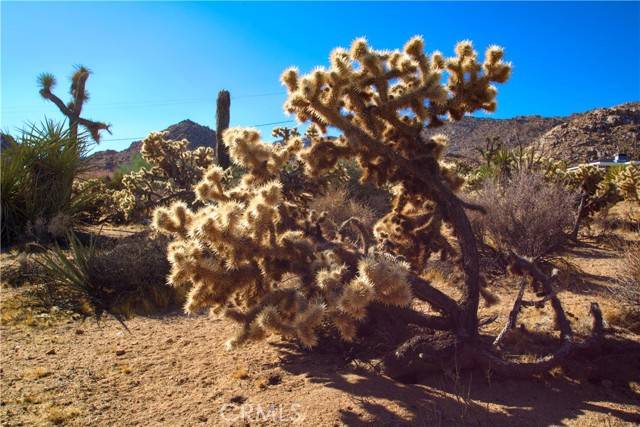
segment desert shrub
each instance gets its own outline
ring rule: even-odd
[[[486,147],[478,149],[483,160],[481,165],[464,173],[465,179],[465,188],[472,191],[479,189],[486,181],[505,181],[520,173],[535,173],[543,175],[548,181],[563,182],[566,174],[566,163],[545,156],[535,146],[527,147],[518,147],[510,149],[503,146],[498,137],[487,139]]]
[[[85,207],[90,199],[85,192],[73,192],[73,182],[79,174],[86,170],[84,156],[88,147],[84,137],[72,138],[64,123],[58,124],[47,120],[43,124],[34,124],[21,131],[17,143],[3,150],[1,158],[0,183],[0,190],[2,194],[2,242],[6,244],[19,238],[29,237],[41,240],[65,235],[71,222]]]
[[[136,314],[148,314],[181,305],[180,291],[166,285],[166,276],[170,270],[166,257],[166,238],[151,238],[147,235],[135,236],[123,240],[112,247],[103,249],[97,247],[94,240],[87,244],[83,244],[72,234],[68,239],[70,243],[68,252],[58,247],[42,255],[40,263],[46,274],[44,279],[48,286],[57,288],[50,294],[66,294],[80,306],[86,301],[98,319],[106,312],[120,319]]]
[[[520,172],[508,180],[501,183],[496,181],[487,181],[478,193],[476,199],[488,212],[484,215],[474,214],[474,227],[478,236],[487,235],[495,246],[502,252],[506,253],[511,250],[521,255],[535,258],[545,255],[555,248],[564,240],[574,221],[577,196],[574,192],[568,191],[560,184],[546,181],[542,175],[536,173]]]
[[[623,260],[620,271],[618,273],[618,282],[616,286],[611,289],[614,294],[621,303],[619,307],[609,319],[612,324],[624,327],[635,332],[640,332],[640,242],[634,242],[627,245],[624,249]]]
[[[328,235],[335,236],[338,229],[347,219],[354,217],[359,219],[366,228],[370,229],[378,218],[373,210],[363,203],[351,198],[348,191],[344,188],[329,187],[324,193],[319,195],[311,200],[309,207],[319,213],[325,213],[326,217],[322,224],[325,230]],[[352,230],[345,230],[351,233]]]
[[[2,272],[2,282],[12,287],[18,287],[36,280],[44,274],[40,264],[37,262],[35,254],[24,252],[19,252],[6,261],[3,261]]]
[[[122,180],[124,176],[132,172],[136,172],[144,168],[149,169],[153,166],[143,158],[141,153],[135,153],[135,154],[130,161],[117,167],[108,183],[110,188],[117,189],[122,184]]]
[[[624,286],[622,294],[627,303],[637,309],[640,309],[640,243],[636,242],[627,246],[624,256],[624,260],[620,274],[620,279]]]

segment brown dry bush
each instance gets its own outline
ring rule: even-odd
[[[37,280],[38,277],[42,275],[42,267],[34,260],[34,255],[24,252],[19,252],[14,257],[3,263],[1,274],[0,273],[2,283],[12,287],[19,287],[23,285]]]
[[[98,251],[89,269],[89,278],[94,286],[107,290],[113,295],[112,306],[115,311],[127,317],[133,314],[150,314],[156,312],[178,307],[182,302],[179,289],[171,287],[166,284],[166,277],[169,272],[169,264],[166,257],[167,239],[160,237],[150,239],[148,235],[132,236],[111,249]]]
[[[620,299],[622,303],[615,315],[610,317],[609,321],[618,326],[624,327],[635,332],[640,332],[640,242],[634,242],[625,247],[622,266],[618,276],[619,286],[612,290]]]
[[[367,205],[352,198],[346,189],[331,186],[325,193],[314,198],[310,203],[310,208],[319,213],[325,212],[327,220],[323,222],[323,226],[329,235],[335,235],[338,229],[342,223],[350,218],[357,218],[369,229],[373,226],[374,222],[378,219],[374,211]]]
[[[48,291],[49,303],[85,313],[92,312],[99,319],[103,313],[108,313],[119,319],[127,318],[134,314],[147,315],[179,307],[184,301],[184,294],[180,288],[169,287],[166,283],[166,277],[169,271],[166,248],[168,239],[161,237],[153,237],[145,233],[126,238],[109,247],[97,247],[94,240],[88,246],[83,244],[74,236],[69,236],[70,246],[68,252],[58,247],[42,255],[41,264],[46,274],[42,279]]]
[[[565,240],[567,231],[569,231],[574,220],[577,194],[567,190],[559,184],[548,182],[540,174],[522,171],[507,182],[488,181],[479,191],[475,200],[487,210],[485,215],[473,214],[474,229],[480,238],[488,237],[493,245],[501,252],[505,253],[512,250],[521,255],[536,258],[546,255],[555,249]]]

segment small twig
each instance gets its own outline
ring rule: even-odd
[[[371,246],[371,237],[363,223],[358,219],[354,217],[350,217],[342,223],[338,229],[337,234],[342,236],[346,227],[350,225],[356,230],[357,230],[359,235],[362,242],[362,253],[367,254],[370,246]]]
[[[522,300],[526,286],[527,282],[523,276],[520,283],[520,287],[512,309],[508,317],[508,320],[504,327],[494,341],[492,345],[497,350],[501,345],[508,332],[515,327],[519,313],[521,309],[522,305]]]

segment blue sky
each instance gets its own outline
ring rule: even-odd
[[[43,117],[62,118],[56,108],[37,94],[36,76],[43,71],[54,73],[59,80],[55,93],[67,100],[68,80],[75,64],[87,65],[94,73],[87,84],[92,97],[85,109],[86,117],[112,123],[113,135],[106,135],[99,149],[124,149],[132,140],[186,118],[215,127],[215,94],[224,87],[232,92],[231,125],[252,125],[288,120],[281,109],[285,96],[278,79],[282,69],[296,64],[303,72],[327,63],[331,48],[348,45],[357,36],[366,36],[374,48],[400,48],[414,33],[424,35],[427,51],[438,49],[449,55],[457,41],[471,38],[479,51],[494,43],[505,47],[507,59],[515,64],[511,81],[500,86],[498,111],[491,116],[501,118],[533,114],[548,116],[563,115],[640,99],[640,2],[615,3],[577,2],[563,3],[363,3],[217,3],[213,2],[177,3],[127,2],[104,3],[74,2],[21,3],[1,1],[1,129],[13,131],[27,121],[40,121]]]

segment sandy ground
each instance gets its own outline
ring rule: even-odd
[[[310,426],[371,425],[381,426],[414,425],[547,426],[551,425],[610,426],[640,424],[640,380],[634,372],[640,371],[640,355],[637,351],[607,359],[606,364],[617,373],[610,376],[555,372],[532,381],[499,379],[477,371],[456,375],[435,374],[419,384],[401,384],[376,372],[375,366],[334,353],[320,351],[312,354],[273,337],[266,343],[254,343],[232,352],[224,350],[224,342],[232,333],[232,323],[203,316],[189,317],[177,313],[157,318],[135,318],[127,322],[130,333],[110,318],[98,324],[92,320],[81,321],[62,316],[40,317],[33,325],[4,323],[1,327],[1,383],[0,422],[6,426],[68,424],[72,425],[157,426],[220,425],[301,425]],[[584,279],[579,282],[566,281],[561,297],[577,330],[586,329],[589,322],[587,311],[590,299],[599,301],[606,316],[617,309],[607,286],[613,281],[609,274],[619,261],[616,251],[586,243],[565,257],[584,270]],[[505,288],[498,291],[506,303],[483,309],[483,314],[500,313],[500,320],[487,328],[486,333],[499,329],[509,309],[511,290]],[[540,314],[527,312],[522,320],[533,329],[550,327]],[[3,301],[20,291],[3,289]]]

